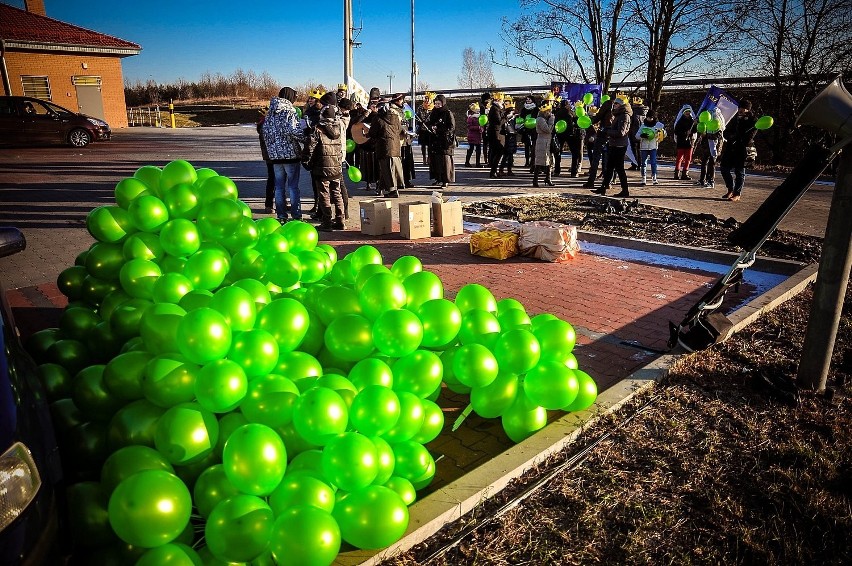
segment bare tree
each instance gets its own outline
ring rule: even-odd
[[[476,52],[472,47],[466,47],[462,53],[462,66],[461,73],[458,77],[458,83],[460,88],[485,88],[494,86],[495,84],[490,57],[483,51]]]
[[[521,7],[531,10],[514,21],[503,18],[501,37],[507,47],[501,61],[495,61],[498,65],[539,74],[552,79],[567,81],[581,80],[587,83],[604,83],[604,90],[608,90],[618,61],[626,53],[622,40],[626,23],[625,0],[521,0]]]
[[[717,0],[713,2],[690,0],[628,0],[632,33],[628,42],[633,51],[643,55],[643,62],[647,62],[646,73],[646,103],[655,108],[659,103],[665,81],[675,76],[694,71],[705,61],[722,58],[725,52],[738,46],[737,33],[732,33],[736,27],[734,4],[737,0]]]

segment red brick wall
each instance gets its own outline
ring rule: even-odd
[[[105,118],[112,128],[123,128],[128,126],[121,61],[118,57],[99,56],[88,54],[55,54],[18,52],[10,51],[5,55],[13,95],[23,95],[21,75],[48,76],[53,103],[78,112],[78,104],[76,90],[72,82],[72,76],[77,75],[100,76],[102,81],[102,95]]]

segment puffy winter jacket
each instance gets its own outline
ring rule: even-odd
[[[626,147],[630,141],[628,140],[632,114],[632,109],[629,103],[620,105],[613,105],[612,112],[614,120],[611,126],[606,128],[606,132],[609,146],[614,147]]]
[[[340,141],[342,125],[338,118],[322,118],[317,126],[318,144],[315,150],[318,154],[312,159],[313,166],[312,175],[319,179],[331,179],[338,178],[342,173],[343,149]]]
[[[401,147],[400,134],[403,130],[398,115],[395,111],[389,109],[375,114],[369,131],[368,136],[375,141],[375,149],[377,157],[381,159],[401,156]]]
[[[304,136],[298,126],[299,120],[294,107],[287,99],[275,97],[270,100],[270,108],[263,122],[261,129],[269,160],[275,162],[298,162],[301,154],[301,144]]]

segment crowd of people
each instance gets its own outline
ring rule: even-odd
[[[414,186],[415,168],[414,142],[416,138],[432,186],[444,188],[455,182],[456,121],[444,95],[427,92],[415,111],[407,103],[406,93],[382,95],[378,87],[370,90],[368,103],[362,104],[349,99],[346,84],[339,84],[335,93],[318,88],[310,91],[304,109],[295,108],[296,90],[286,86],[270,101],[268,113],[257,126],[268,173],[265,204],[268,212],[275,212],[280,222],[302,218],[299,180],[302,166],[310,173],[315,205],[308,212],[322,230],[342,230],[348,217],[348,190],[343,176],[348,172],[351,181],[364,183],[363,189],[390,198],[399,197],[400,190]],[[581,100],[559,99],[550,91],[538,100],[530,93],[517,109],[513,98],[501,92],[487,92],[468,107],[465,118],[467,146],[464,167],[489,168],[489,178],[513,176],[519,145],[523,146],[523,169],[532,175],[532,187],[554,186],[553,177],[562,174],[563,151],[567,148],[571,158],[568,174],[574,178],[582,176],[584,152],[588,160],[588,175],[585,186],[597,194],[607,195],[616,179],[620,187],[619,198],[630,197],[626,160],[641,174],[641,186],[658,184],[658,144],[669,135],[663,121],[639,99],[619,94],[596,107]],[[696,157],[701,164],[697,185],[714,189],[717,161],[727,190],[722,199],[740,201],[746,164],[756,131],[750,101],[741,101],[737,114],[727,123],[718,107],[710,115],[717,127],[706,129],[690,105],[683,105],[670,128],[676,148],[674,180],[691,182],[690,170]]]

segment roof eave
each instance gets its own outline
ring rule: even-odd
[[[110,55],[120,57],[124,57],[137,55],[141,52],[141,47],[136,48],[126,47],[117,47],[53,43],[34,41],[14,40],[6,39],[5,44],[6,50],[12,50],[16,49],[74,53],[85,53],[101,55]]]

